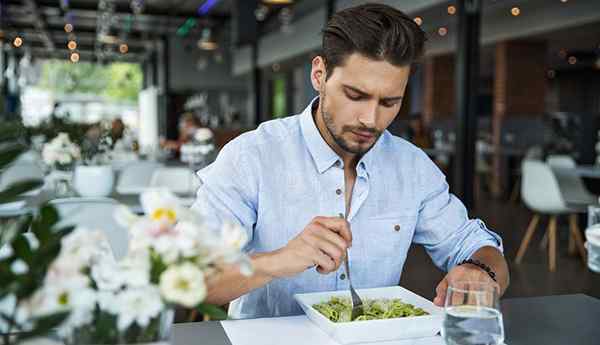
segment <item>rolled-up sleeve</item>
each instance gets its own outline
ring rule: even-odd
[[[469,258],[479,249],[485,246],[492,246],[503,252],[502,238],[487,228],[483,221],[476,219],[469,219],[468,213],[462,202],[449,192],[449,188],[444,175],[424,153],[420,158],[419,175],[419,184],[423,198],[419,208],[418,218],[413,242],[423,245],[437,267],[444,270],[448,271],[462,261]]]
[[[212,228],[218,228],[226,221],[235,221],[246,230],[250,242],[253,237],[253,230],[256,220],[256,205],[257,193],[256,176],[251,175],[248,163],[248,156],[243,149],[243,144],[239,138],[227,144],[220,152],[216,160],[211,164],[196,173],[201,181],[201,185],[197,192],[196,200],[191,208],[203,216],[203,221]]]

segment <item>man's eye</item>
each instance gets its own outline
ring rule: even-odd
[[[346,94],[349,99],[356,101],[361,99],[361,96],[359,95]]]
[[[389,108],[393,107],[399,103],[397,102],[382,102],[382,106],[387,107],[385,108]]]

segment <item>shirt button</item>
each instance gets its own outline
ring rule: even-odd
[[[400,231],[401,227],[401,226],[397,224],[394,226],[394,230],[396,231]]]
[[[343,272],[340,276],[341,281],[342,280],[345,280],[346,276]]]
[[[341,189],[337,189],[336,192],[337,195],[341,195],[342,194],[342,190]]]

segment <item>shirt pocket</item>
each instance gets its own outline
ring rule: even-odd
[[[358,243],[363,243],[362,250],[365,257],[387,258],[395,261],[396,259],[405,258],[409,247],[410,247],[416,224],[417,216],[408,212],[397,212],[381,214],[367,218],[364,222],[364,230],[360,232],[360,238]],[[352,242],[356,244],[357,240]]]

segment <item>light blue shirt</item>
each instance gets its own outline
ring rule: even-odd
[[[192,207],[202,213],[211,224],[217,225],[224,220],[230,219],[239,222],[247,232],[250,240],[246,250],[250,252],[269,252],[283,247],[303,230],[315,216],[336,216],[345,212],[344,181],[343,162],[324,140],[316,127],[312,114],[313,101],[301,114],[263,123],[256,130],[242,134],[224,147],[215,162],[197,173],[202,181],[195,203]],[[493,246],[502,251],[502,239],[487,228],[481,220],[469,219],[464,205],[450,193],[445,177],[423,151],[408,142],[385,131],[372,148],[360,159],[348,218],[353,236],[353,245],[349,250],[350,267],[354,286],[358,289],[398,285],[409,247],[413,242],[424,246],[436,266],[447,271],[484,246]],[[300,293],[349,289],[348,282],[342,274],[344,269],[342,264],[338,271],[323,276],[313,268],[293,277],[278,279],[239,298],[230,304],[229,315],[233,318],[250,318],[294,315],[303,313],[293,298],[293,294]]]

